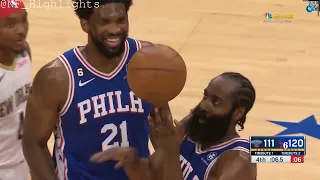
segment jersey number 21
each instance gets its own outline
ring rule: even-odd
[[[122,121],[118,128],[114,123],[104,125],[101,130],[101,134],[103,134],[109,131],[111,131],[110,135],[102,142],[102,149],[103,151],[114,147],[129,147],[129,144],[127,132],[127,123],[126,121]],[[120,130],[121,139],[118,143],[117,141],[111,144],[110,142],[116,137],[119,132]]]

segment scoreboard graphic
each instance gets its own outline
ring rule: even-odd
[[[254,163],[304,163],[304,157],[306,154],[306,136],[251,136],[249,140],[250,144],[251,162]]]

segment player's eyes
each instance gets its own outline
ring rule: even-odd
[[[106,25],[110,23],[110,21],[106,20],[101,20],[99,24],[102,25]]]
[[[219,100],[215,99],[212,100],[213,105],[220,105],[220,104]]]
[[[11,21],[8,21],[6,24],[7,27],[11,28],[15,26],[15,22]]]

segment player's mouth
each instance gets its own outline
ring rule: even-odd
[[[117,38],[105,38],[104,41],[108,46],[114,48],[119,46],[120,44],[120,37],[115,37]]]
[[[24,47],[26,43],[26,42],[25,38],[22,38],[17,40],[16,39],[15,44],[20,47]]]
[[[15,42],[20,45],[24,45],[25,44],[25,40],[19,40]]]

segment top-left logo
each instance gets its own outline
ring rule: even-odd
[[[4,0],[0,2],[1,3],[1,7],[4,8],[19,8],[20,3],[22,3],[21,0]]]

